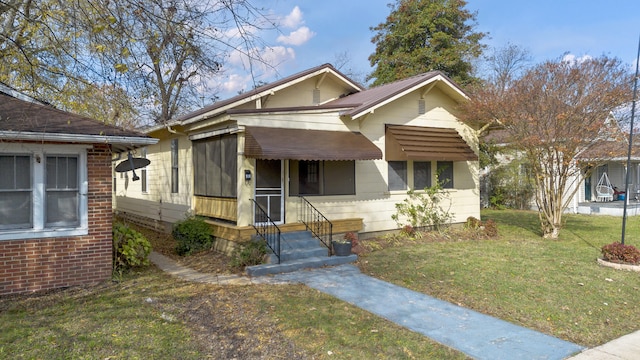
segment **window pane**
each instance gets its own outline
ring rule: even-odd
[[[74,225],[78,224],[78,193],[71,191],[48,191],[46,200],[47,204],[46,214],[47,218],[46,222],[48,226]]]
[[[324,195],[351,195],[355,194],[355,161],[324,161]]]
[[[171,185],[171,192],[174,193],[178,193],[178,170],[177,168],[173,168],[172,170],[172,174],[171,179],[172,180]]]
[[[178,193],[179,186],[178,185],[179,174],[178,157],[178,139],[171,139],[171,157],[172,165],[171,188],[171,193]]]
[[[193,142],[193,154],[194,176],[194,191],[195,195],[207,195],[206,190],[206,142]]]
[[[437,161],[437,174],[438,180],[442,187],[443,188],[453,188],[454,181],[453,174],[453,161]]]
[[[237,144],[236,135],[222,137],[221,145],[222,151],[222,160],[221,165],[222,169],[221,174],[222,179],[221,182],[221,195],[224,197],[236,197],[237,189]]]
[[[320,195],[319,171],[320,172],[319,161],[299,161],[299,193],[302,195]]]
[[[222,157],[221,142],[219,138],[207,142],[207,147],[207,195],[212,196],[221,196],[221,185]]]
[[[78,159],[75,157],[67,157],[67,178],[66,176],[67,184],[67,189],[78,189]]]
[[[77,163],[78,161],[77,157],[50,156],[46,158],[47,185],[47,189],[78,189],[78,167]]]
[[[31,227],[31,192],[23,191],[19,192],[0,192],[0,229],[29,228]]]
[[[31,167],[30,156],[15,156],[16,174],[15,178],[16,182],[16,189],[31,189]],[[0,167],[0,169],[3,169],[0,173],[4,172],[4,167]]]
[[[55,189],[57,184],[56,182],[57,180],[57,157],[47,157],[46,160],[46,172],[47,176],[46,177],[47,181],[46,186],[47,189]]]
[[[21,189],[26,190],[31,189],[30,156],[16,156],[10,155],[8,156],[0,156],[0,190],[4,189],[7,190],[17,190]]]
[[[388,174],[389,190],[407,190],[407,163],[404,161],[388,161]]]
[[[414,162],[414,190],[421,190],[431,186],[431,162]]]

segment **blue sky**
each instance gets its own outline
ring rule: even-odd
[[[534,0],[468,0],[467,9],[477,12],[477,30],[490,34],[483,42],[490,46],[500,47],[510,43],[529,49],[535,63],[559,58],[566,53],[576,57],[605,55],[620,58],[630,65],[635,65],[640,27],[640,1],[636,0]],[[387,5],[391,0],[274,0],[267,2],[254,2],[259,6],[269,7],[267,12],[280,24],[279,32],[271,31],[259,34],[269,47],[261,49],[275,66],[275,71],[267,69],[255,73],[258,81],[267,82],[325,63],[335,63],[338,54],[346,53],[351,61],[341,70],[363,75],[371,73],[368,57],[376,49],[371,42],[373,33],[369,28],[384,22],[391,9]],[[224,98],[253,87],[250,73],[232,61],[223,77],[216,79]]]

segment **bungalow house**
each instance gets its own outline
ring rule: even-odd
[[[159,139],[158,144],[142,148],[135,156],[150,158],[151,164],[141,176],[143,180],[138,184],[128,182],[127,174],[120,174],[115,181],[115,208],[119,214],[154,227],[165,228],[189,214],[201,215],[208,218],[216,238],[228,240],[232,243],[248,241],[255,233],[254,225],[267,221],[278,225],[283,232],[300,228],[308,210],[332,223],[332,233],[358,232],[360,236],[369,236],[399,228],[392,218],[396,210],[395,204],[404,201],[410,188],[420,190],[435,183],[438,173],[449,193],[450,207],[454,223],[464,223],[469,216],[480,216],[478,177],[477,136],[473,127],[458,120],[455,115],[457,105],[467,99],[467,95],[453,82],[439,71],[428,72],[389,84],[366,90],[329,64],[324,64],[213,104],[148,130],[147,134]]]
[[[140,146],[155,144],[157,140],[144,135],[103,124],[97,121],[55,109],[51,106],[26,96],[0,84],[0,295],[27,292],[94,283],[110,279],[112,266],[112,153],[119,153]]]

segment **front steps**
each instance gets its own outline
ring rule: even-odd
[[[270,254],[269,263],[247,267],[245,270],[249,276],[258,276],[281,273],[292,272],[301,269],[340,265],[353,262],[357,260],[357,255],[353,254],[346,256],[328,256],[328,249],[317,239],[313,237],[309,231],[297,231],[299,232],[281,233],[281,260],[279,265],[277,262],[277,258],[274,254]]]

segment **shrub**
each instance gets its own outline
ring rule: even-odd
[[[408,196],[401,202],[395,204],[396,209],[396,213],[392,215],[392,218],[400,228],[408,224],[402,220],[405,219],[412,228],[422,228],[430,226],[438,231],[442,230],[444,226],[452,220],[454,214],[449,212],[451,202],[449,202],[449,208],[445,209],[440,205],[443,200],[448,197],[449,193],[440,186],[442,185],[438,184],[434,186],[425,188],[423,192],[416,192],[410,189],[407,193]]]
[[[176,251],[178,255],[185,256],[211,247],[213,241],[210,228],[203,218],[192,216],[175,224],[172,231],[172,235],[177,242]]]
[[[113,226],[113,264],[114,272],[121,272],[126,269],[139,266],[145,266],[149,265],[149,261],[148,256],[151,251],[151,243],[139,232],[122,223],[115,223]]]
[[[497,225],[494,220],[490,219],[484,222],[474,217],[468,217],[465,225],[465,229],[480,236],[484,238],[495,238],[498,234],[498,230]]]
[[[615,242],[610,244],[604,245],[601,250],[603,258],[606,261],[617,263],[620,263],[636,265],[640,264],[640,251],[635,247],[631,245],[625,245],[618,242]]]
[[[486,235],[491,238],[494,238],[498,236],[498,228],[497,223],[492,219],[490,219],[485,222],[484,223],[484,230]]]
[[[529,209],[531,206],[531,202],[535,194],[535,188],[527,176],[529,167],[526,162],[516,159],[507,164],[492,167],[490,174],[484,180],[489,182],[488,194],[489,198],[490,206],[497,209],[504,209],[508,208],[519,209]]]
[[[238,269],[241,269],[247,266],[258,265],[263,263],[267,252],[267,244],[263,241],[251,241],[246,245],[237,247],[232,254],[231,262],[231,266]]]

